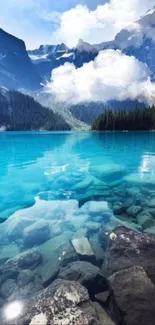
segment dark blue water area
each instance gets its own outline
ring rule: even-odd
[[[12,301],[18,297],[24,299],[48,284],[58,270],[59,264],[66,254],[72,255],[71,251],[67,253],[71,243],[76,238],[91,239],[93,244],[97,245],[98,235],[103,227],[107,233],[112,233],[117,226],[123,225],[137,231],[145,231],[155,235],[155,134],[151,132],[107,132],[103,133],[89,132],[13,132],[7,133],[0,132],[0,266],[5,274],[0,285],[0,297]],[[25,283],[21,289],[21,277],[30,281]]]

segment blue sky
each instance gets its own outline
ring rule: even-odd
[[[41,44],[50,44],[64,42],[70,47],[75,46],[79,38],[81,38],[91,43],[97,43],[113,39],[118,32],[123,28],[127,26],[137,19],[149,9],[153,7],[154,0],[110,0],[106,2],[106,0],[1,0],[0,21],[0,27],[12,34],[24,40],[28,49],[31,48],[37,48]]]

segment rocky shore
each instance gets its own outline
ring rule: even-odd
[[[135,231],[123,226],[120,226],[109,232],[103,227],[95,232],[93,236],[88,231],[83,234],[79,232],[76,235],[71,232],[65,233],[47,241],[39,246],[30,249],[3,263],[0,268],[1,281],[0,292],[1,317],[0,322],[1,325],[64,325],[68,324],[89,325],[153,325],[155,317],[155,237],[151,234]],[[14,301],[20,301],[24,306],[22,313],[15,319],[7,320],[5,313],[5,306]]]
[[[5,325],[143,325],[154,325],[155,321],[155,203],[154,177],[150,178],[146,175],[141,183],[140,175],[127,174],[123,167],[116,165],[108,171],[98,167],[91,169],[91,177],[79,181],[70,189],[76,192],[76,199],[48,201],[38,199],[33,207],[17,212],[6,221],[0,225],[0,324]],[[23,307],[22,311],[18,317],[9,319],[6,314],[6,306],[16,301],[21,303]]]

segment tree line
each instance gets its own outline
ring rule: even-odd
[[[0,126],[5,126],[8,131],[20,131],[25,130],[23,131],[34,130],[70,130],[70,127],[61,115],[55,113],[50,109],[41,105],[41,104],[36,101],[31,97],[23,94],[17,91],[6,91],[2,89],[0,91]]]
[[[144,108],[146,107],[140,108],[129,109],[125,108],[119,110],[105,109],[103,113],[93,122],[92,126],[92,130],[105,131],[115,131],[119,130],[140,131],[154,130],[155,128],[155,106],[153,105],[152,107]]]

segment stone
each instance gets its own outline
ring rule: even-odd
[[[155,313],[155,288],[153,284],[142,267],[138,266],[134,266],[131,268],[119,271],[112,275],[109,279],[113,292],[118,307],[122,313],[122,324],[131,325],[154,325]]]
[[[152,215],[148,212],[147,211],[145,212],[145,211],[143,212],[139,214],[138,214],[136,218],[139,225],[143,227],[143,229],[145,229],[150,228],[155,226],[155,221],[152,217]]]
[[[33,224],[35,220],[24,217],[17,216],[16,218],[15,216],[7,220],[6,231],[7,236],[12,240],[16,241],[19,238],[23,237],[23,233],[25,228]]]
[[[132,206],[128,208],[127,211],[128,215],[134,218],[139,214],[142,210],[141,206]]]
[[[15,244],[10,244],[6,245],[0,249],[0,264],[4,263],[5,261],[14,257],[20,253],[20,250],[18,246],[14,243]]]
[[[9,279],[7,280],[2,284],[0,289],[0,293],[3,297],[4,299],[9,298],[9,297],[16,289],[16,283],[14,279]]]
[[[147,233],[137,232],[125,227],[117,227],[113,232],[113,239],[111,234],[109,237],[109,244],[107,253],[108,259],[108,264],[103,264],[102,269],[107,273],[105,274],[110,275],[118,271],[135,266],[142,266],[153,283],[155,283],[155,258],[154,260],[155,252],[155,237]]]
[[[113,207],[113,211],[114,215],[121,214],[124,212],[124,208],[122,203],[117,204],[119,203],[115,204]]]
[[[138,173],[134,173],[128,174],[128,175],[124,177],[124,181],[128,182],[130,184],[131,182],[132,186],[134,183],[136,187],[136,185],[154,186],[155,184],[155,175],[151,173],[143,173],[143,177],[138,171]]]
[[[11,259],[6,261],[0,268],[1,282],[3,282],[10,278],[16,279],[20,271],[18,267],[18,263],[16,257],[15,259]]]
[[[81,209],[81,213],[82,211],[85,215],[87,212],[88,216],[93,218],[97,216],[102,216],[103,223],[104,222],[109,222],[110,218],[113,216],[113,212],[110,209],[107,202],[105,201],[92,201],[85,203]]]
[[[30,248],[41,244],[50,239],[50,228],[49,223],[48,223],[44,221],[37,221],[32,225],[24,229],[24,245],[26,248]]]
[[[99,302],[100,302],[100,303],[105,305],[110,297],[110,292],[109,291],[105,291],[100,293],[99,293],[95,295],[95,300]]]
[[[155,208],[155,198],[154,198],[149,201],[148,202],[148,207],[151,208]]]
[[[99,303],[95,302],[93,302],[93,305],[95,309],[97,314],[99,317],[99,324],[102,325],[116,325],[108,315],[104,309],[103,309]]]
[[[20,287],[22,287],[28,284],[29,283],[34,281],[34,275],[32,271],[28,269],[24,269],[26,270],[22,270],[19,274],[17,278],[17,282]]]
[[[90,168],[89,171],[91,174],[100,180],[106,182],[111,182],[109,181],[115,182],[113,181],[119,180],[126,175],[126,171],[124,167],[124,166],[118,164],[114,164],[110,163],[112,164],[106,164],[93,167]]]
[[[33,269],[35,268],[42,263],[42,256],[40,250],[36,248],[35,248],[33,249],[32,249],[23,253],[18,256],[18,266],[19,268],[28,269]]]
[[[77,254],[81,257],[93,257],[94,255],[94,253],[90,244],[87,237],[80,237],[82,238],[77,238],[72,240],[72,244]]]
[[[24,308],[22,313],[15,321],[14,325],[21,325],[25,324],[34,325],[48,325],[46,324],[59,325],[65,324],[72,325],[101,325],[99,322],[99,317],[95,309],[89,299],[89,296],[87,291],[80,283],[76,282],[72,282],[58,279],[54,282],[47,288],[43,290],[30,300],[24,302]],[[3,313],[0,320],[1,325],[9,325],[11,321],[7,321]]]
[[[105,257],[105,253],[99,241],[98,234],[94,234],[96,235],[90,237],[89,240],[90,243],[92,248],[95,255],[96,260],[100,266],[102,264]]]
[[[84,225],[84,228],[88,228],[87,229],[92,231],[93,232],[98,232],[101,227],[101,223],[97,222],[93,221],[95,222],[91,221],[88,221],[90,222],[86,222]]]
[[[76,238],[87,237],[87,232],[89,231],[85,228],[81,228],[74,233],[72,238]]]
[[[58,236],[46,242],[42,245],[41,244],[40,248],[42,259],[42,264],[39,266],[38,271],[42,278],[43,283],[45,286],[51,283],[56,277],[58,273],[61,266],[65,266],[68,263],[79,259],[75,251],[70,242],[70,240],[72,237],[73,233],[71,232],[64,232],[64,234]]]
[[[97,293],[108,289],[108,284],[101,270],[96,266],[88,262],[77,261],[75,262],[69,263],[69,264],[61,269],[58,275],[58,279],[59,278],[72,281],[77,281],[87,288],[88,291],[91,296],[97,294]]]
[[[126,194],[130,196],[133,196],[134,197],[140,194],[140,189],[137,187],[131,187],[126,189]]]

